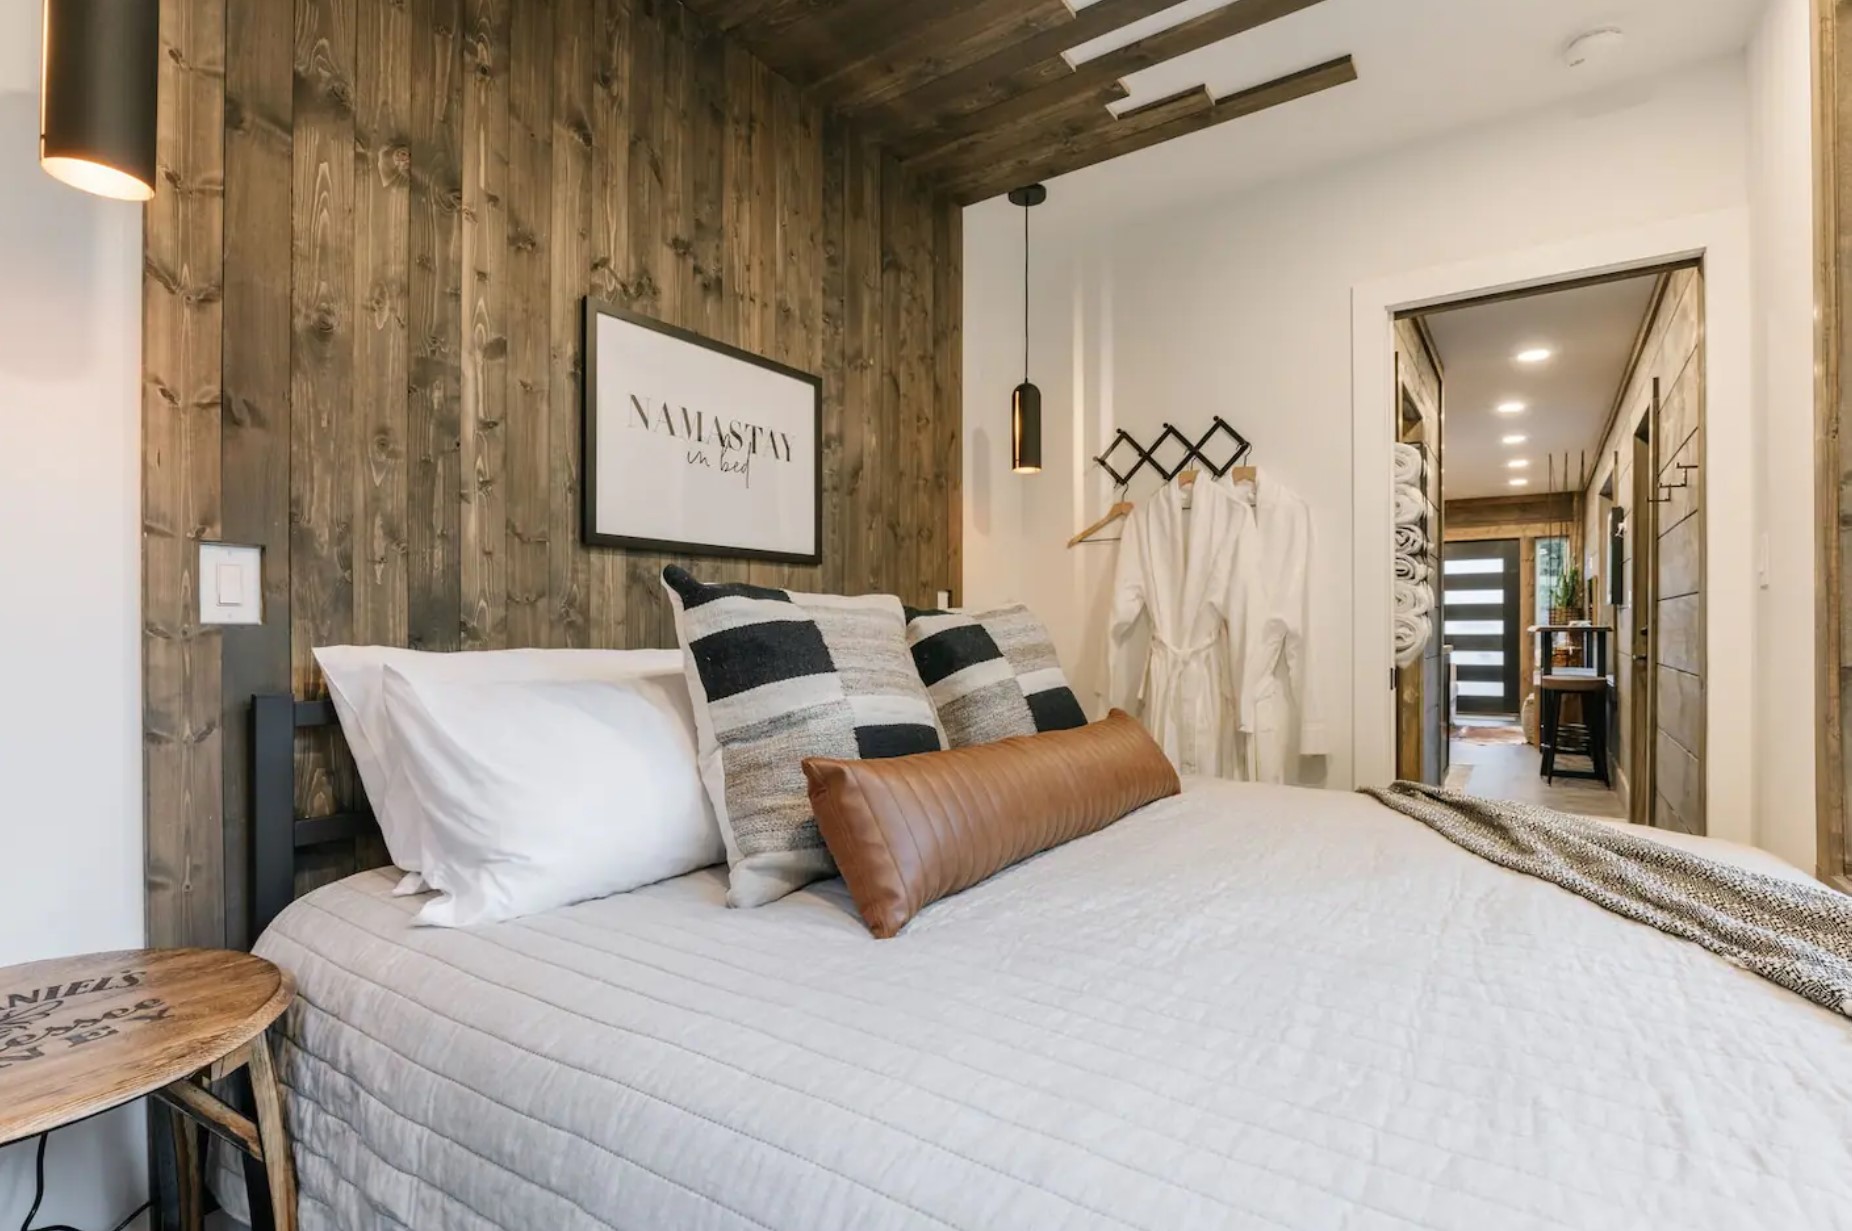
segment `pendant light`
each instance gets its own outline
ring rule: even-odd
[[[1029,269],[1029,211],[1047,200],[1047,189],[1038,183],[1010,191],[1008,200],[1023,209],[1024,229],[1024,381],[1012,393],[1012,470],[1019,474],[1038,474],[1042,470],[1041,392],[1029,379],[1029,324],[1030,302]]]
[[[156,122],[159,52],[159,4],[154,0],[45,0],[43,11],[40,162],[49,175],[86,192],[120,200],[145,201],[153,196],[156,177]]]

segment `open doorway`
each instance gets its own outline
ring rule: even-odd
[[[1397,611],[1430,607],[1431,642],[1418,656],[1398,655],[1397,772],[1481,795],[1703,834],[1704,637],[1702,456],[1703,404],[1703,273],[1695,263],[1426,307],[1397,320],[1398,441],[1424,440],[1422,486],[1431,504],[1420,527],[1433,541],[1424,566],[1397,561]],[[1410,429],[1410,407],[1432,414],[1433,422]],[[1410,598],[1411,581],[1427,593]]]

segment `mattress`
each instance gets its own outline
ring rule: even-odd
[[[394,899],[388,871],[357,875],[293,903],[256,947],[295,974],[300,992],[277,1041],[307,1228],[939,1229],[1222,1228],[1352,1231],[1396,1228],[1801,1229],[1852,1226],[1852,1025],[1703,951],[1475,857],[1360,795],[1190,781],[1185,792],[929,908],[895,941],[871,940],[838,881],[753,911],[725,909],[722,869],[513,923],[463,931],[411,927],[419,899]]]

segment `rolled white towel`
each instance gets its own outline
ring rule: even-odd
[[[1407,582],[1417,584],[1425,583],[1429,576],[1429,568],[1424,559],[1408,555],[1397,554],[1394,561],[1395,577],[1398,582]]]
[[[1394,584],[1394,606],[1397,614],[1426,615],[1432,610],[1433,604],[1432,590],[1427,584],[1398,580]]]
[[[1397,442],[1394,446],[1393,473],[1395,481],[1399,484],[1420,487],[1423,475],[1423,456],[1415,445]]]
[[[1418,525],[1423,522],[1427,512],[1427,502],[1424,496],[1418,489],[1398,484],[1395,488],[1394,502],[1394,523],[1399,527]]]
[[[1417,558],[1425,556],[1428,546],[1425,533],[1421,525],[1398,525],[1395,530],[1395,551],[1400,555]]]
[[[1431,636],[1431,623],[1427,616],[1399,613],[1395,616],[1394,630],[1396,662],[1398,666],[1408,666],[1420,658]]]

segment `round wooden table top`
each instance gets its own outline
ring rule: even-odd
[[[50,960],[0,969],[0,1145],[56,1128],[141,1097],[223,1059],[265,1030],[286,1008],[294,996],[294,979],[271,963],[246,953],[218,950],[178,949],[121,951]]]

